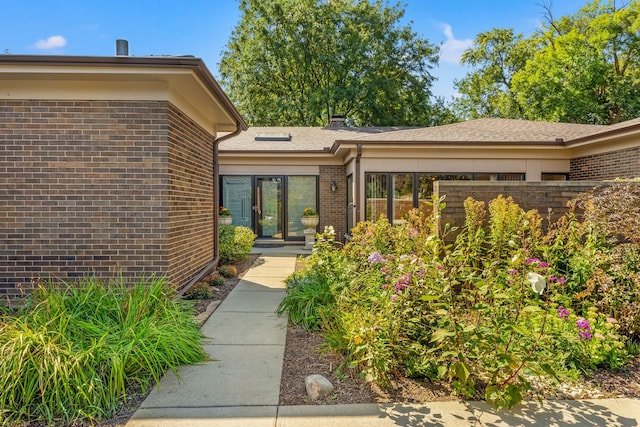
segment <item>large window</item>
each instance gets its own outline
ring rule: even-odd
[[[365,220],[370,221],[375,221],[382,215],[388,216],[387,183],[387,174],[370,173],[372,174],[366,174],[365,193],[366,200],[365,205]]]
[[[253,211],[252,206],[252,176],[222,176],[222,205],[230,210],[233,216],[233,225],[251,227]]]
[[[304,227],[302,225],[300,220],[303,210],[308,207],[317,210],[316,202],[317,180],[315,176],[289,176],[287,179],[287,221],[288,237],[303,236]]]

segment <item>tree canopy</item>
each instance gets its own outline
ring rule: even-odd
[[[240,0],[241,17],[223,53],[220,64],[221,82],[232,101],[250,124],[256,126],[310,126],[327,125],[334,114],[344,114],[351,125],[362,126],[403,125],[432,125],[450,119],[440,99],[433,99],[431,89],[433,78],[429,70],[437,64],[439,49],[400,23],[405,9],[398,4],[391,6],[384,0]]]
[[[456,112],[467,118],[494,116],[538,120],[606,124],[610,124],[640,116],[640,0],[630,0],[623,4],[613,0],[595,0],[587,4],[573,15],[555,19],[549,6],[544,6],[546,21],[541,30],[526,38],[510,29],[496,29],[477,35],[473,46],[462,56],[462,62],[477,68],[455,84],[461,96],[454,104]]]

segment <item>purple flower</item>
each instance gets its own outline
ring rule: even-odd
[[[576,325],[578,329],[578,335],[580,339],[584,339],[588,340],[592,338],[591,329],[588,320],[584,319],[585,318],[581,318],[577,320],[576,321]]]
[[[409,285],[412,276],[411,274],[408,274],[401,276],[401,278],[394,284],[395,292],[397,294],[406,289]]]
[[[373,264],[374,263],[378,263],[385,262],[384,258],[383,258],[379,252],[375,251],[376,252],[371,253],[369,257],[368,258],[369,263]]]
[[[563,306],[559,306],[557,310],[558,317],[563,320],[567,321],[570,314],[568,310],[564,307]]]
[[[411,237],[417,237],[419,233],[418,230],[415,229],[411,229],[409,234],[410,234]]]
[[[515,275],[519,274],[519,271],[516,269],[510,269],[509,271],[508,269],[508,274],[511,275]]]
[[[607,318],[606,317],[606,322],[613,324],[618,323],[616,319],[611,317]]]
[[[539,263],[541,259],[533,257],[535,258],[530,258],[525,261],[526,265],[527,264]]]
[[[548,266],[548,264],[546,262],[542,261],[540,261],[538,265],[538,267],[543,268],[547,268]]]

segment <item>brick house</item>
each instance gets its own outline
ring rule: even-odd
[[[447,219],[459,219],[464,199],[471,194],[478,200],[490,200],[499,194],[512,195],[523,208],[560,213],[573,196],[594,186],[593,182],[617,178],[640,177],[640,118],[611,126],[539,122],[503,119],[483,119],[443,126],[420,128],[345,128],[343,118],[339,117],[327,128],[281,127],[256,127],[220,144],[221,198],[234,214],[234,223],[253,227],[258,235],[266,241],[294,241],[302,239],[302,228],[298,219],[305,206],[316,207],[320,215],[319,229],[332,224],[341,240],[356,222],[378,218],[382,213],[395,222],[401,222],[404,214],[411,208],[430,209],[431,194],[447,195]]]
[[[640,176],[640,119],[609,126],[535,122],[521,120],[485,119],[429,128],[350,128],[340,116],[327,128],[279,127],[248,128],[200,59],[185,57],[68,57],[0,55],[0,294],[15,294],[15,285],[33,277],[69,279],[87,275],[138,277],[153,274],[165,274],[173,285],[182,290],[215,265],[217,258],[217,207],[220,203],[232,211],[234,224],[253,228],[261,242],[296,243],[305,239],[300,215],[307,206],[320,212],[319,230],[331,224],[342,241],[356,222],[385,215],[393,222],[401,222],[405,211],[414,207],[428,209],[432,194],[447,195],[447,213],[454,222],[467,195],[486,200],[508,192],[525,208],[561,209],[570,197],[604,179]]]
[[[36,277],[68,280],[85,275],[137,277],[163,274],[177,287],[182,287],[216,261],[217,175],[215,160],[220,133],[231,136],[246,128],[245,123],[200,59],[185,57],[82,57],[2,55],[0,59],[0,294],[16,294],[15,286]]]

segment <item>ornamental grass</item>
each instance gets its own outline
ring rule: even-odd
[[[174,292],[162,278],[153,278],[128,287],[122,279],[105,283],[97,279],[89,279],[77,285],[66,285],[62,287],[40,286],[28,297],[26,306],[16,314],[3,316],[0,322],[0,420],[3,424],[36,422],[51,425],[69,424],[77,420],[94,421],[109,418],[121,410],[132,393],[144,393],[169,369],[175,372],[178,366],[203,361],[207,357],[201,346],[203,337],[193,318],[193,309],[191,304],[173,298]]]

